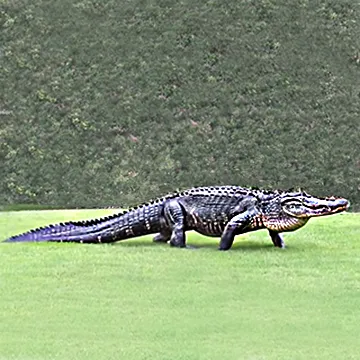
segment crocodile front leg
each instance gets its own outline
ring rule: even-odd
[[[269,234],[275,247],[283,248],[283,249],[285,248],[285,244],[282,238],[278,232],[272,230],[268,230],[269,232]]]
[[[259,214],[259,210],[255,207],[253,207],[237,215],[230,220],[226,226],[223,232],[219,246],[219,250],[229,250],[232,246],[234,239],[235,235],[239,234],[250,224],[252,219]]]

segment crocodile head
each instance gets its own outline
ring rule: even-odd
[[[329,215],[342,212],[348,209],[350,205],[348,199],[331,197],[327,198],[320,198],[312,196],[302,191],[298,192],[288,192],[280,193],[271,200],[267,202],[263,209],[263,222],[266,228],[279,232],[296,230],[306,224],[311,217]]]
[[[349,201],[343,198],[330,197],[326,198],[318,198],[310,195],[305,192],[299,192],[297,193],[289,193],[283,197],[281,197],[281,205],[283,212],[290,216],[298,218],[308,218],[312,217],[319,216],[329,215],[337,213],[342,212],[348,209],[350,205]]]

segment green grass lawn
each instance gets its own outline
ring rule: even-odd
[[[209,239],[196,234],[189,234],[188,243],[198,246],[198,250],[175,249],[163,244],[154,244],[146,237],[110,245],[44,244],[0,244],[0,359],[87,359],[250,359],[360,359],[360,214],[342,214],[334,216],[311,220],[303,229],[284,235],[287,246],[286,250],[275,249],[265,231],[239,236],[232,250],[228,252],[217,252],[218,239]],[[90,218],[115,212],[112,210],[71,210],[67,211],[26,211],[0,213],[0,240],[40,225],[72,219]]]

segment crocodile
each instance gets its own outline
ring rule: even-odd
[[[160,243],[169,242],[171,246],[182,248],[186,247],[186,232],[192,230],[204,235],[214,237],[220,237],[219,250],[229,250],[232,246],[236,235],[266,228],[275,247],[284,248],[285,244],[280,233],[297,230],[306,224],[310,218],[342,212],[348,209],[350,205],[349,201],[343,198],[333,197],[320,198],[308,194],[301,189],[297,191],[265,190],[235,186],[212,186],[210,187],[196,187],[183,191],[178,191],[135,207],[123,212],[96,219],[81,221],[71,221],[37,228],[16,236],[11,237],[4,242],[44,242],[111,243],[148,234],[156,234],[152,241]]]

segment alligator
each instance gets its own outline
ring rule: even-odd
[[[349,201],[343,198],[332,197],[322,198],[311,196],[304,191],[262,190],[255,188],[245,188],[237,186],[213,186],[211,187],[196,187],[183,191],[179,191],[151,201],[123,212],[96,219],[81,221],[73,221],[37,228],[5,240],[5,242],[47,242],[110,243],[149,234],[158,234],[153,238],[154,242],[162,243],[169,242],[171,246],[182,248],[186,247],[186,231],[194,230],[203,235],[214,237],[221,237],[219,250],[228,250],[233,246],[234,236],[248,232],[263,229],[267,229],[274,246],[284,249],[285,245],[280,233],[296,230],[305,225],[311,217],[327,215],[343,212],[349,208]]]

